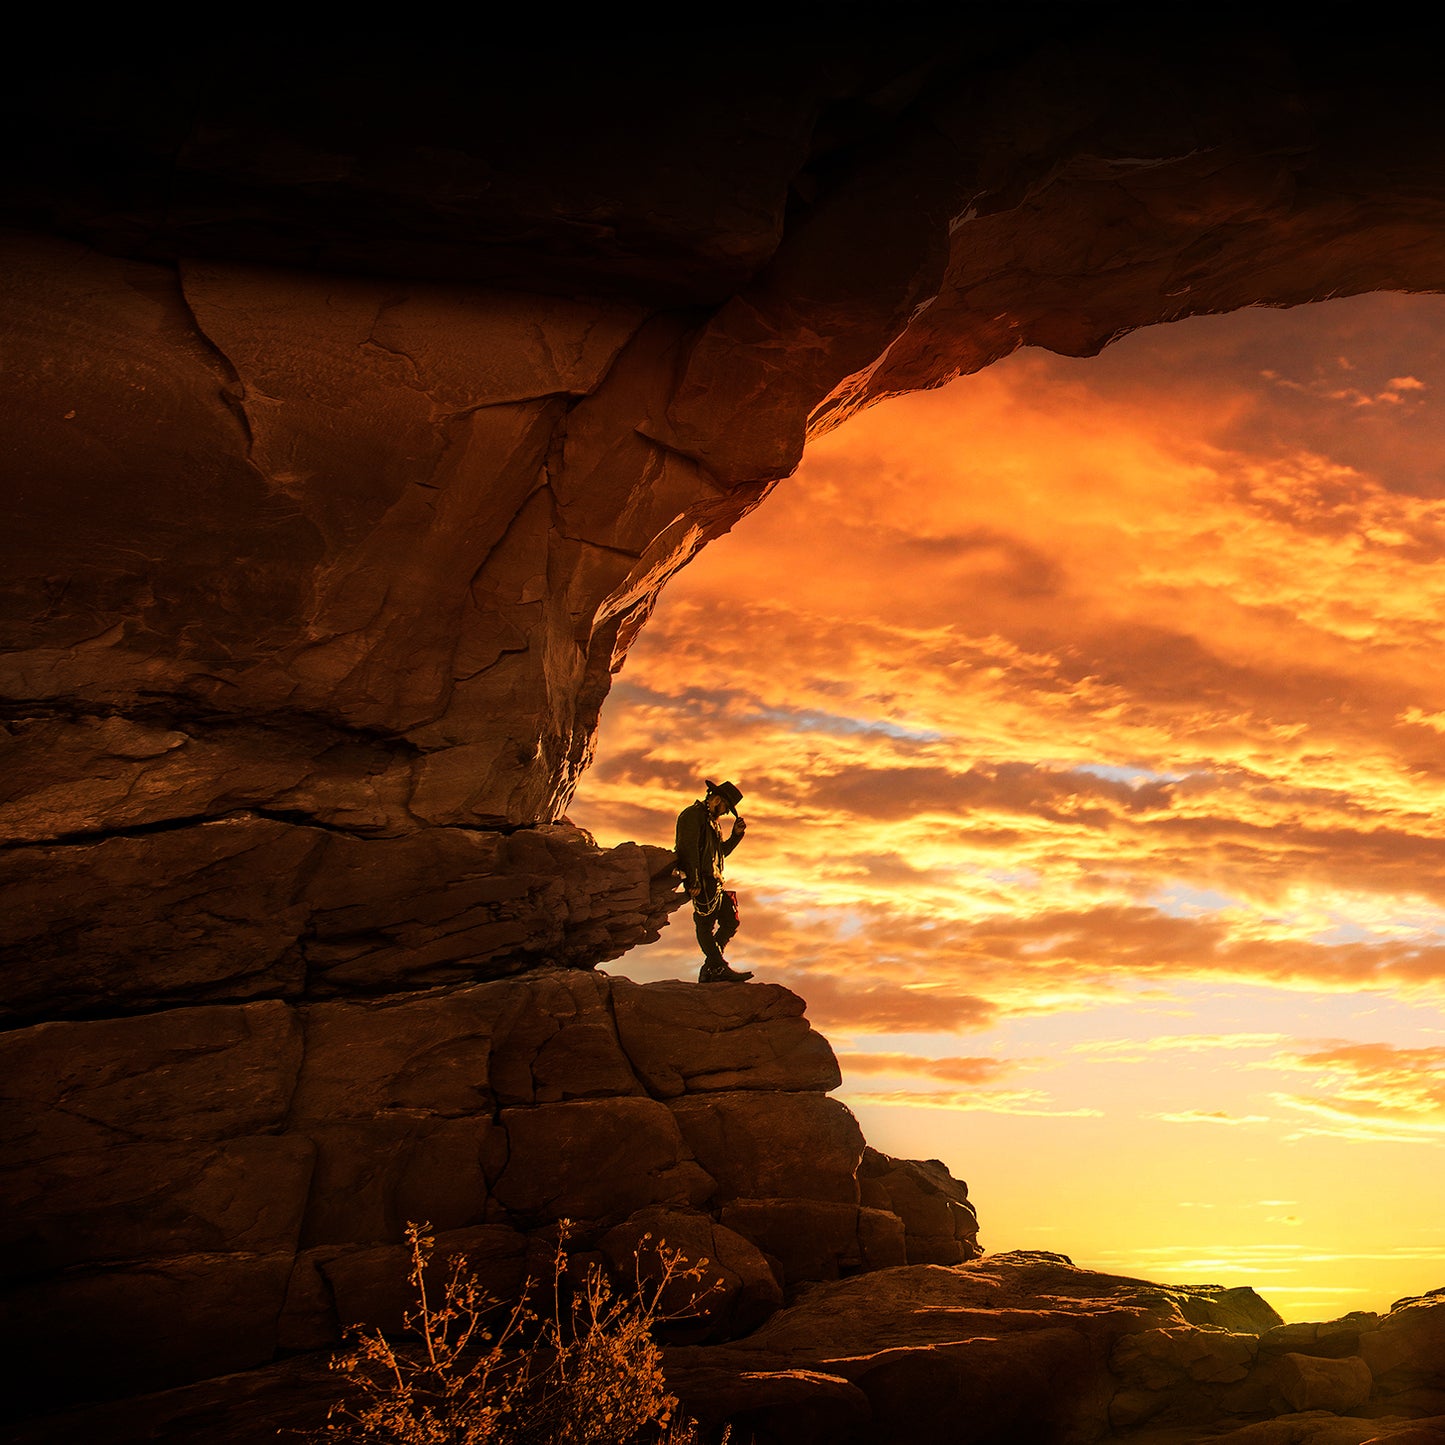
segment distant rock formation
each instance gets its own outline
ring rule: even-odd
[[[747,1338],[710,1348],[682,1347],[668,1351],[669,1379],[701,1421],[800,1445],[904,1445],[924,1438],[988,1445],[998,1442],[1130,1442],[1134,1445],[1185,1445],[1216,1439],[1236,1445],[1355,1445],[1378,1439],[1425,1443],[1445,1438],[1445,1293],[1399,1303],[1387,1316],[1355,1315],[1324,1325],[1285,1325],[1251,1289],[1173,1288],[1077,1269],[1063,1256],[1022,1252],[989,1256],[964,1266],[896,1269],[812,1288]]]

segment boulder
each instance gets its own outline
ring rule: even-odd
[[[971,1441],[1088,1441],[1104,1437],[1162,1445],[1193,1445],[1266,1415],[1296,1420],[1338,1420],[1318,1406],[1361,1400],[1368,1387],[1361,1362],[1307,1357],[1282,1367],[1278,1353],[1261,1363],[1258,1334],[1191,1322],[1186,1314],[1224,1309],[1237,1314],[1241,1301],[1220,1303],[1218,1286],[1167,1286],[1079,1269],[1062,1256],[1023,1250],[959,1265],[888,1268],[794,1289],[789,1304],[749,1336],[703,1350],[680,1347],[667,1352],[680,1381],[706,1367],[708,1409],[718,1411],[727,1397],[726,1370],[738,1380],[791,1369],[847,1378],[868,1396],[872,1419],[864,1440],[904,1441],[910,1432]],[[1262,1370],[1269,1381],[1254,1381],[1255,1399],[1235,1409],[1231,1394],[1248,1388]],[[734,1204],[722,1216],[745,1233],[742,1204]],[[1307,1404],[1302,1416],[1282,1394],[1284,1382]],[[815,1238],[823,1227],[820,1219],[807,1222]]]
[[[831,1091],[842,1081],[830,1043],[807,1024],[801,998],[777,984],[713,985],[703,990],[681,982],[642,987],[620,979],[612,984],[612,999],[619,1038],[641,1080],[654,1096],[666,1099],[681,1095],[756,1090],[775,1092]]]
[[[1445,1414],[1445,1290],[1436,1290],[1426,1295],[1397,1302],[1372,1331],[1361,1334],[1358,1353],[1374,1377],[1372,1406],[1387,1413]]]
[[[1280,1360],[1276,1378],[1280,1392],[1292,1410],[1299,1412],[1321,1410],[1336,1414],[1347,1414],[1364,1404],[1370,1397],[1373,1379],[1369,1366],[1359,1356],[1330,1359],[1298,1354],[1285,1354]]]
[[[786,1197],[857,1205],[859,1195],[856,1173],[865,1143],[855,1118],[841,1102],[815,1093],[771,1094],[749,1092],[684,1096],[668,1104],[693,1155],[717,1182],[718,1199]]]
[[[954,1179],[940,1160],[910,1161],[895,1159],[866,1147],[857,1173],[863,1203],[895,1213],[904,1223],[908,1263],[952,1264],[979,1257],[982,1251],[977,1242],[978,1222],[964,1183]]]
[[[685,1405],[692,1406],[685,1384],[694,1369],[707,1368],[706,1406],[716,1414],[728,1400],[722,1370],[730,1370],[738,1382],[737,1409],[744,1409],[746,1380],[783,1371],[804,1371],[847,1379],[867,1397],[872,1420],[861,1440],[900,1442],[932,1437],[970,1442],[1094,1439],[1103,1433],[1114,1382],[1105,1364],[1109,1344],[1164,1312],[1155,1300],[1115,1297],[1123,1281],[1035,1258],[996,1256],[963,1267],[905,1266],[811,1286],[749,1337],[707,1349],[677,1348],[665,1352]],[[1038,1290],[1052,1281],[1056,1291]]]
[[[507,985],[493,1048],[494,1087],[502,1105],[562,1102],[566,1100],[646,1094],[619,1040],[611,1003],[617,983],[572,971],[548,970]]]
[[[732,1337],[749,1332],[783,1304],[782,1288],[764,1254],[740,1234],[702,1214],[661,1207],[642,1209],[608,1232],[600,1241],[619,1289],[631,1290],[641,1281],[650,1292],[664,1275],[663,1250],[680,1255],[680,1269],[697,1271],[696,1277],[677,1279],[658,1295],[659,1310],[668,1320],[664,1327],[667,1339],[698,1341]]]
[[[1260,1335],[1261,1355],[1289,1352],[1326,1358],[1335,1358],[1358,1354],[1361,1336],[1379,1325],[1380,1316],[1373,1312],[1352,1312],[1335,1320],[1322,1322],[1302,1322],[1270,1328]]]
[[[502,1110],[499,1123],[507,1138],[507,1159],[493,1190],[496,1202],[525,1226],[563,1219],[617,1222],[650,1204],[698,1206],[713,1196],[717,1184],[692,1156],[671,1110],[648,1097],[576,1101]]]
[[[904,1263],[903,1237],[896,1217],[844,1203],[804,1199],[743,1199],[733,1199],[722,1206],[720,1221],[759,1247],[767,1256],[776,1261],[781,1282],[790,1289],[810,1281],[827,1280],[868,1268],[887,1268]]]

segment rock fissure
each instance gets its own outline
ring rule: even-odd
[[[184,262],[177,262],[173,268],[176,299],[187,317],[197,339],[228,379],[218,392],[219,400],[233,418],[243,437],[243,455],[260,479],[269,480],[254,461],[255,439],[251,418],[245,404],[246,382],[231,358],[206,329],[192,304],[186,288]]]
[[[1312,27],[1263,9],[1174,22],[1157,8],[1121,4],[836,28],[674,56],[631,45],[624,69],[553,43],[554,84],[503,72],[479,92],[463,44],[413,65],[395,50],[342,85],[290,50],[87,64],[64,46],[9,86],[2,316],[16,515],[5,536],[0,644],[13,784],[0,839],[0,1010],[12,1158],[0,1211],[24,1279],[5,1299],[25,1410],[167,1386],[183,1394],[150,1404],[178,1440],[243,1417],[216,1398],[290,1380],[277,1351],[329,1349],[347,1323],[396,1318],[404,1219],[422,1216],[504,1282],[564,1206],[620,1270],[645,1230],[666,1227],[730,1271],[705,1354],[670,1359],[690,1409],[803,1445],[945,1438],[1076,1445],[1116,1435],[1327,1440],[1342,1423],[1443,1415],[1439,1299],[1290,1335],[1245,1300],[1089,1275],[1056,1256],[979,1257],[969,1193],[941,1164],[871,1151],[835,1100],[836,1060],[781,993],[632,985],[588,971],[657,935],[679,901],[661,848],[600,849],[555,820],[586,764],[606,691],[668,577],[760,503],[815,436],[880,398],[944,384],[1027,344],[1086,356],[1139,325],[1381,289],[1445,289],[1445,122],[1432,52],[1376,26]],[[120,1407],[52,1428],[98,1445],[127,1431]],[[190,1055],[177,1043],[244,1018],[270,1030]],[[310,1011],[299,1045],[284,1029],[286,998]]]

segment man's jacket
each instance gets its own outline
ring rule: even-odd
[[[675,849],[678,868],[682,870],[688,890],[701,890],[708,894],[713,893],[723,878],[723,860],[741,840],[741,830],[735,827],[730,838],[725,841],[715,820],[709,816],[705,801],[697,800],[680,813],[677,820]]]

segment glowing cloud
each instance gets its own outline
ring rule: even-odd
[[[1211,1167],[1260,1171],[1249,1196],[1305,1190],[1315,1150],[1445,1137],[1439,1054],[1416,1038],[1364,1032],[1371,1008],[1410,1031],[1445,998],[1445,494],[1445,417],[1433,405],[1445,359],[1445,302],[1374,297],[1291,313],[1250,312],[1138,333],[1087,363],[1023,352],[950,388],[880,405],[813,445],[797,476],[671,584],[606,703],[596,757],[571,816],[604,840],[670,841],[676,812],[719,772],[740,782],[752,831],[728,867],[744,898],[738,960],[802,993],[815,1025],[847,1036],[847,1099],[901,1133],[967,1113],[955,1147],[977,1187],[981,1158],[995,1159],[994,1197],[1021,1163],[1016,1139],[990,1133],[994,1116],[1061,1147],[1060,1121],[1087,1116],[1114,1130],[1090,1192],[1111,1199],[1106,1158],[1178,1148],[1179,1154],[1270,1141],[1254,1163],[1218,1152]],[[698,963],[685,921],[624,967],[687,976]],[[1048,1050],[1066,1082],[1049,1094],[999,1086],[1007,1070]],[[1300,1011],[1327,1021],[1307,1036],[1387,1037],[1389,1044],[1303,1043]],[[1138,1011],[1171,1001],[1176,1018],[1157,1031]],[[1125,1226],[1100,1224],[1099,1258]]]

